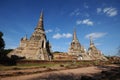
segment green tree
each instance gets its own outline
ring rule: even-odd
[[[4,49],[5,45],[5,43],[2,37],[3,37],[3,33],[1,31],[0,34],[0,52],[1,54]]]

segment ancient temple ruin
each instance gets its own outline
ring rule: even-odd
[[[94,44],[92,37],[91,35],[90,38],[90,45],[88,49],[88,53],[87,51],[88,55],[93,59],[91,60],[107,60],[106,56],[105,58],[104,56],[100,50],[98,50]]]
[[[41,12],[40,18],[36,27],[33,33],[30,38],[31,39],[26,38],[28,37],[26,36],[22,38],[21,38],[19,47],[15,49],[7,55],[10,57],[16,56],[19,57],[23,58],[23,57],[28,60],[50,60],[54,57],[56,57],[56,59],[70,60],[74,59],[81,60],[107,60],[101,52],[101,51],[96,48],[93,42],[92,38],[90,38],[90,48],[89,46],[88,51],[81,45],[78,39],[76,34],[76,30],[74,30],[73,37],[73,39],[70,45],[68,53],[64,54],[57,54],[53,56],[51,52],[51,45],[50,45],[48,40],[47,40],[44,28],[43,17],[43,12]]]
[[[49,40],[48,42],[45,34],[43,19],[43,12],[41,12],[40,18],[36,27],[33,33],[30,38],[31,39],[27,39],[27,38],[26,36],[22,38],[21,37],[20,46],[8,54],[9,57],[13,56],[24,57],[27,59],[38,60],[50,60],[52,55],[51,55],[50,51],[51,45],[50,47]]]
[[[78,39],[76,34],[76,30],[74,30],[73,37],[73,39],[70,45],[69,52],[68,50],[68,55],[70,55],[77,56],[77,60],[91,60],[91,58],[86,54],[86,50],[84,48],[80,43]]]
[[[73,39],[70,45],[70,47],[68,51],[68,55],[71,55],[76,56],[77,61],[78,60],[107,60],[107,58],[105,58],[101,51],[96,48],[93,42],[92,37],[90,37],[90,47],[89,47],[87,52],[86,50],[80,43],[78,39],[76,33],[76,29],[73,34]]]
[[[70,45],[69,51],[68,54],[71,55],[78,55],[82,53],[85,53],[84,47],[81,45],[77,38],[76,31],[76,29],[73,34],[73,39]]]

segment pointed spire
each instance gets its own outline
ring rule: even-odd
[[[43,21],[43,10],[41,11],[40,20],[38,21]]]
[[[39,29],[44,30],[43,19],[43,11],[41,11],[40,17],[36,28],[34,29]]]
[[[78,41],[76,33],[76,29],[74,29],[73,37],[73,41]]]
[[[27,33],[23,38],[23,40],[27,40]]]
[[[90,36],[90,45],[91,45],[95,44],[93,42],[92,36]]]

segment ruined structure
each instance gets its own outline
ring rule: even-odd
[[[14,50],[7,55],[10,57],[24,57],[25,59],[32,60],[51,60],[53,57],[53,55],[52,55],[50,50],[51,46],[47,40],[45,33],[43,19],[43,12],[41,12],[40,18],[36,27],[33,33],[30,38],[31,39],[26,38],[28,37],[26,36],[22,38],[21,39],[19,47]],[[64,54],[63,53],[59,54],[54,54],[54,60],[74,60],[72,59],[79,60],[107,60],[101,52],[101,51],[98,50],[95,46],[93,42],[92,38],[90,38],[90,46],[87,52],[86,50],[80,43],[78,39],[76,34],[76,30],[74,30],[73,37],[73,39],[70,45],[70,47],[68,53]]]
[[[77,38],[76,31],[76,29],[73,34],[73,39],[70,46],[68,54],[71,55],[79,55],[81,53],[85,53],[84,47],[82,46],[81,45],[78,40]]]
[[[52,55],[51,55],[50,51],[51,45],[50,47],[49,40],[48,42],[45,34],[43,19],[43,12],[41,12],[40,18],[34,32],[33,33],[30,38],[31,39],[27,39],[27,38],[26,36],[22,38],[20,42],[20,46],[8,54],[9,57],[13,56],[24,57],[27,59],[38,60],[50,60]]]
[[[91,60],[91,58],[87,55],[85,50],[83,46],[82,46],[77,38],[76,31],[77,30],[74,30],[73,37],[73,39],[70,45],[69,52],[68,50],[68,55],[78,56],[77,57],[77,59],[80,60]]]
[[[107,60],[106,56],[105,58],[101,51],[96,48],[92,39],[92,36],[90,36],[90,47],[88,49],[88,53],[87,51],[88,55],[93,59],[91,60]]]
[[[101,51],[96,48],[93,42],[92,37],[90,37],[90,47],[89,47],[87,52],[82,45],[80,43],[78,39],[76,33],[76,29],[73,34],[73,39],[70,45],[69,52],[68,50],[68,55],[71,55],[76,56],[77,61],[78,60],[107,60],[107,58],[105,58]]]

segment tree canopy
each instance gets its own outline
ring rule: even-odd
[[[0,34],[0,53],[4,50],[5,44],[5,43],[2,37],[3,37],[3,33],[1,31]]]

